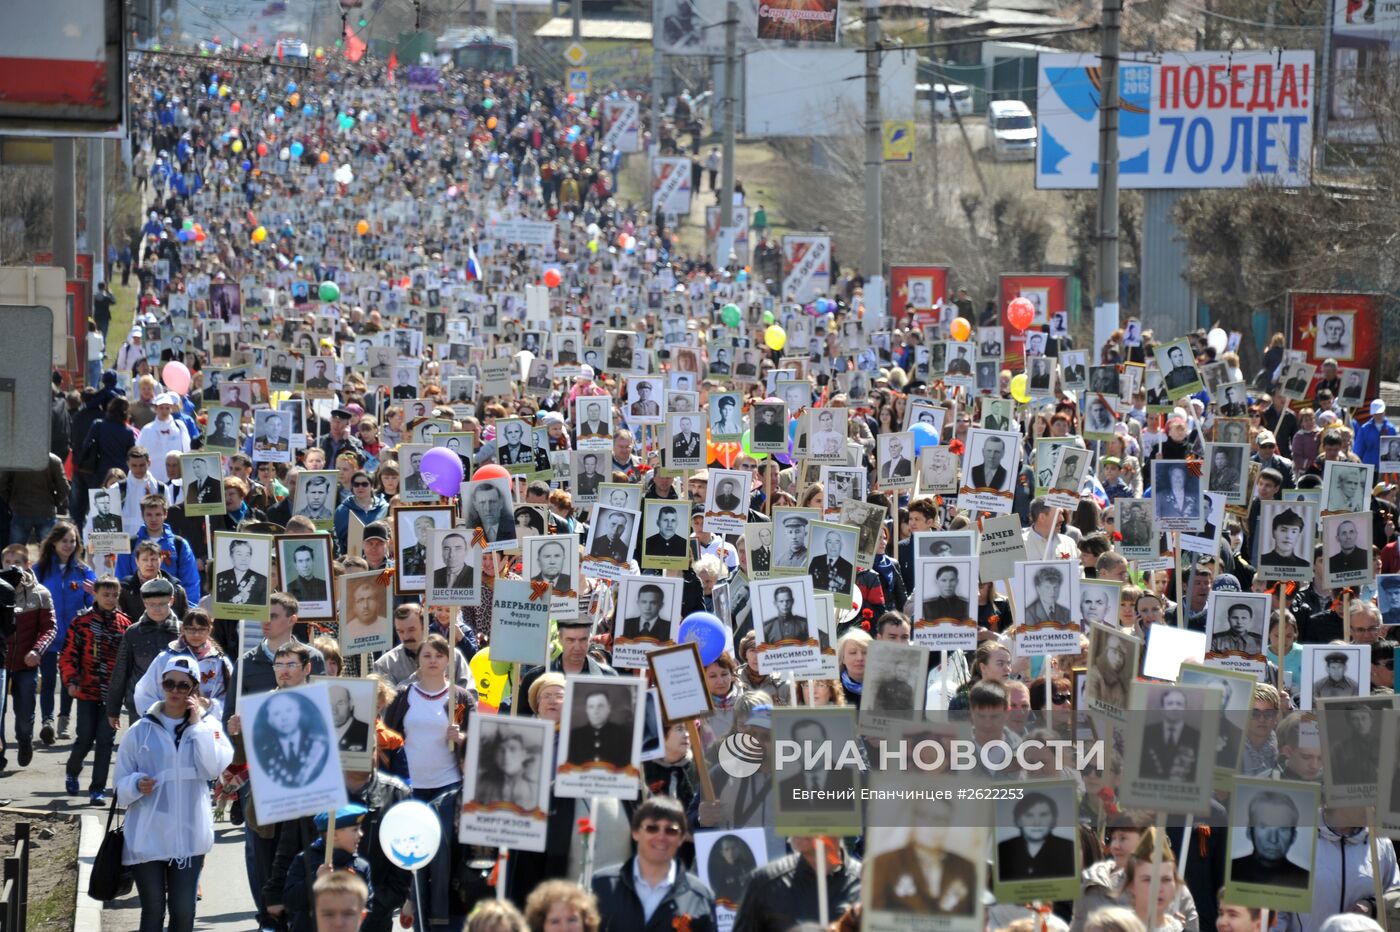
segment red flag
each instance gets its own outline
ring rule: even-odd
[[[418,116],[417,112],[412,112],[410,118],[410,126],[413,133],[417,136],[422,137],[424,134],[420,127]]]
[[[355,35],[348,24],[345,27],[345,50],[346,58],[352,62],[358,62],[363,56],[367,49],[367,44]]]
[[[388,59],[387,66],[387,79],[389,84],[395,84],[395,72],[398,62],[396,50],[392,50]]]

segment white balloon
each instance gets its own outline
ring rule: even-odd
[[[401,869],[415,871],[427,865],[438,851],[442,836],[441,825],[434,810],[424,802],[408,799],[393,805],[381,819],[379,837],[381,848],[389,859]]]
[[[1207,336],[1207,344],[1210,348],[1214,349],[1217,355],[1221,354],[1225,351],[1228,344],[1228,334],[1222,329],[1217,327],[1210,330]]]

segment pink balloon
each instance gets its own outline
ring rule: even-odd
[[[187,395],[192,383],[192,377],[190,371],[183,363],[176,361],[171,361],[166,363],[162,370],[162,381],[166,388],[182,396]]]
[[[457,495],[460,491],[464,473],[460,457],[453,451],[444,447],[434,447],[424,453],[421,463],[420,472],[430,489],[442,496],[449,497]]]

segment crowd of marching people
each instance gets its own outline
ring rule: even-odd
[[[998,348],[995,385],[954,389],[928,351],[971,323],[1001,327],[1000,308],[978,314],[966,289],[935,309],[866,307],[859,274],[832,266],[828,290],[802,303],[741,263],[689,257],[616,182],[626,155],[605,143],[604,97],[582,99],[527,73],[439,73],[435,89],[411,88],[385,61],[328,59],[297,68],[221,55],[143,58],[131,74],[129,159],[146,210],[121,270],[140,285],[130,332],[106,334],[113,302],[100,299],[91,325],[116,347],[79,389],[56,377],[51,468],[0,476],[9,525],[0,573],[15,601],[1,678],[15,727],[0,746],[0,769],[30,766],[36,746],[70,742],[65,792],[125,810],[125,854],[141,903],[141,932],[192,929],[203,878],[217,823],[243,827],[246,881],[260,929],[383,932],[394,925],[482,932],[787,932],[825,922],[844,932],[880,913],[974,916],[986,929],[1184,932],[1360,932],[1400,920],[1400,868],[1365,805],[1327,805],[1314,815],[1310,910],[1230,901],[1225,828],[1116,803],[1124,756],[1122,726],[1101,769],[1052,775],[1075,783],[1078,895],[1025,904],[954,886],[955,844],[903,827],[926,863],[883,886],[872,828],[840,837],[779,834],[768,798],[719,766],[725,740],[741,735],[771,754],[776,712],[799,706],[869,710],[867,663],[882,642],[917,643],[927,591],[916,534],[979,530],[986,515],[957,502],[957,483],[937,493],[884,479],[888,435],[906,436],[916,412],[935,411],[928,445],[949,450],[968,485],[972,432],[1013,404],[1020,442],[1000,489],[1032,560],[1053,554],[1085,579],[1119,584],[1099,622],[1145,642],[1156,625],[1216,634],[1211,608],[1222,593],[1269,592],[1272,601],[1238,774],[1323,785],[1325,755],[1300,737],[1304,647],[1364,645],[1369,694],[1392,695],[1396,633],[1387,592],[1400,568],[1400,486],[1381,470],[1383,439],[1395,434],[1381,399],[1344,408],[1333,361],[1295,398],[1284,392],[1282,340],[1271,344],[1254,379],[1204,332],[1186,335],[1196,364],[1249,391],[1235,411],[1205,389],[1159,405],[1140,382],[1090,441],[1083,394],[1055,387],[1031,399]],[[548,662],[516,671],[483,663],[493,643],[492,587],[527,577],[519,547],[481,554],[477,605],[433,605],[426,595],[393,591],[391,647],[350,655],[335,621],[302,618],[317,592],[282,560],[259,623],[222,616],[213,533],[328,535],[331,576],[409,573],[400,508],[429,480],[408,453],[427,425],[462,438],[465,470],[518,465],[519,423],[537,438],[529,471],[511,470],[521,534],[555,538],[566,567],[607,555],[623,576],[681,577],[679,618],[713,612],[729,630],[725,648],[702,665],[712,713],[694,729],[671,721],[641,769],[637,799],[550,797],[545,851],[483,849],[456,840],[469,727],[485,715],[534,718],[563,729],[570,678],[643,675],[615,664],[624,618],[617,578],[582,572],[576,586],[543,569],[555,592],[576,588],[581,611],[553,621]],[[1014,742],[1073,727],[1084,670],[1097,672],[1097,696],[1124,709],[1137,669],[1100,672],[1085,624],[1075,652],[1040,658],[1017,648],[1036,608],[986,577],[962,593],[976,648],[938,653],[915,708],[969,712],[975,734]],[[254,803],[239,703],[326,677],[369,677],[377,690],[373,767],[343,772],[347,805],[319,816],[262,824]],[[1229,421],[1246,449],[1239,499],[1221,514],[1208,546],[1143,569],[1124,555],[1118,503],[1154,499],[1154,464],[1205,461]],[[1257,555],[1300,531],[1265,504],[1321,488],[1332,464],[1367,464],[1365,582],[1329,587],[1324,544],[1299,546],[1315,569],[1281,589]],[[783,560],[846,597],[829,637],[830,674],[812,679],[761,669],[766,633],[748,593]],[[448,829],[436,857],[413,878],[378,843],[384,813],[408,798],[433,805]],[[808,552],[808,523],[848,519],[840,498],[877,505],[871,553],[840,587],[841,559]],[[675,538],[675,569],[646,567],[653,545],[597,525],[610,487],[634,487],[658,509],[658,548]],[[1052,506],[1039,476],[1055,440],[1092,456],[1070,508]],[[787,453],[758,452],[758,415],[779,369],[803,387],[777,427]],[[796,455],[824,408],[842,412],[833,479]],[[1155,338],[1123,329],[1088,352],[1091,366],[1151,365]],[[759,848],[701,861],[696,835],[753,826],[762,830]],[[697,414],[694,442],[676,443],[649,416],[675,394]],[[292,401],[290,441],[264,437],[256,414]],[[738,393],[736,440],[714,441],[732,400],[706,419],[710,397]],[[555,223],[547,244],[509,238],[511,223]],[[719,533],[707,525],[715,506],[743,518],[745,534]],[[803,351],[768,337],[781,324],[811,334]],[[712,490],[712,474],[745,473],[749,489]],[[593,398],[610,404],[596,431],[581,408]],[[504,389],[489,389],[495,360],[509,360]],[[380,377],[381,347],[407,376]],[[220,473],[188,454],[216,449]]]

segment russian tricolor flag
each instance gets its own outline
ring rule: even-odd
[[[469,249],[466,267],[466,277],[467,281],[472,281],[481,280],[481,267],[473,246],[469,244]]]

